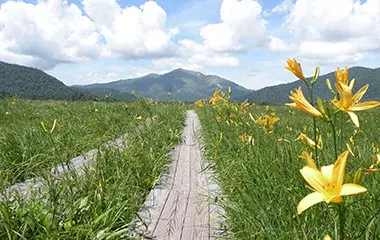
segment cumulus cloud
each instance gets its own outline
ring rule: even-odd
[[[88,17],[84,16],[78,7],[65,1],[55,0],[39,1],[36,5],[26,3],[9,1],[1,5],[0,12],[0,57],[2,60],[19,63],[46,69],[54,67],[56,64],[64,62],[75,62],[84,61],[95,58],[100,54],[99,45],[100,36],[95,30],[94,24]]]
[[[45,69],[50,69],[61,63],[72,63],[81,62],[97,58],[100,56],[133,59],[169,57],[174,54],[175,46],[171,39],[180,32],[177,28],[170,29],[166,28],[166,13],[155,1],[148,1],[139,7],[134,6],[122,8],[115,0],[82,0],[84,12],[76,5],[60,0],[42,0],[35,4],[10,1],[2,4],[0,8],[0,60],[12,62]]]
[[[278,14],[288,13],[294,6],[293,0],[283,0],[280,4],[276,5],[271,11],[273,13],[280,13]]]
[[[368,0],[364,2],[351,0],[315,0],[311,1],[303,0],[297,0],[289,13],[283,26],[287,28],[297,40],[298,49],[296,51],[299,56],[307,59],[311,59],[319,63],[348,63],[352,63],[362,60],[370,52],[380,50],[380,0]],[[272,45],[269,45],[272,51],[280,51],[285,48],[287,44],[283,40],[284,46],[276,39],[272,39]],[[310,9],[316,9],[311,12]],[[274,45],[279,46],[277,49]]]
[[[261,6],[256,0],[224,0],[220,9],[220,22],[215,24],[208,24],[201,28],[199,33],[202,40],[199,42],[189,39],[181,39],[177,42],[178,46],[177,53],[178,57],[155,61],[154,64],[161,64],[172,67],[184,67],[195,70],[201,70],[206,66],[214,66],[235,67],[239,65],[239,59],[234,54],[246,52],[255,47],[263,44],[266,40],[265,36],[266,32],[265,21],[263,17],[263,11]]]
[[[166,20],[167,16],[165,11],[154,1],[148,1],[139,7],[133,6],[122,9],[115,0],[83,0],[84,8],[86,12],[93,20],[97,28],[104,38],[107,43],[103,55],[108,56],[129,59],[152,58],[169,56],[173,54],[174,44],[171,40],[172,37],[179,33],[178,29],[166,29]]]
[[[204,66],[198,63],[191,63],[186,59],[174,57],[169,57],[171,58],[165,58],[152,60],[152,65],[156,68],[161,68],[167,69],[167,68],[171,69],[182,68],[189,70],[198,71],[202,71],[204,70]]]
[[[297,51],[298,47],[296,44],[286,42],[281,39],[277,37],[272,36],[268,36],[268,40],[267,45],[268,49],[274,52],[292,52]]]
[[[203,39],[203,43],[205,47],[213,51],[222,52],[236,52],[247,51],[251,48],[261,44],[265,37],[266,28],[265,26],[266,22],[263,17],[263,13],[261,5],[256,0],[224,0],[221,6],[220,15],[221,22],[214,24],[208,24],[200,30],[200,34]]]

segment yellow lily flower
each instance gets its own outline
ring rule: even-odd
[[[342,70],[338,67],[336,72],[335,73],[336,80],[337,84],[340,83],[347,85],[348,85],[348,68],[346,67],[343,69]]]
[[[300,172],[304,178],[310,185],[314,190],[314,192],[309,194],[302,199],[299,203],[297,207],[297,213],[300,214],[305,210],[314,205],[321,202],[332,203],[340,203],[342,200],[342,196],[344,196],[362,193],[367,191],[367,189],[360,185],[356,184],[343,184],[345,167],[348,155],[348,151],[344,151],[338,158],[335,163],[327,166],[323,166],[320,171],[311,167],[307,166],[303,167]]]
[[[288,58],[287,61],[287,66],[284,67],[291,72],[297,77],[302,80],[305,80],[302,69],[299,63],[293,57],[292,59]]]
[[[303,142],[313,149],[315,149],[316,145],[315,141],[314,141],[307,136],[306,134],[302,133],[301,132],[299,136],[296,140],[296,141],[299,140]],[[318,149],[320,149],[320,146],[317,146]]]
[[[321,117],[323,116],[321,112],[319,111],[308,102],[304,96],[302,90],[300,86],[297,90],[296,88],[296,92],[291,91],[291,96],[289,96],[290,99],[294,101],[294,103],[290,103],[284,104],[287,106],[291,107],[296,108],[306,113],[315,117]]]
[[[244,134],[240,135],[240,138],[243,143],[247,143],[253,146],[254,144],[254,140],[253,136],[246,134],[248,133],[242,133]]]
[[[258,123],[266,130],[267,130],[269,134],[273,133],[273,128],[275,123],[279,121],[281,119],[278,117],[272,116],[265,114],[265,115],[261,117],[258,119]]]
[[[222,91],[220,89],[216,89],[214,93],[213,92],[213,96],[214,97],[210,98],[209,102],[214,104],[215,103],[220,100],[225,100],[218,94]]]
[[[369,101],[361,103],[359,103],[359,102],[367,90],[368,88],[368,84],[364,86],[353,96],[352,95],[352,89],[351,87],[344,84],[339,83],[340,88],[338,88],[338,90],[340,95],[340,99],[338,101],[336,98],[332,100],[332,103],[339,109],[348,113],[352,121],[355,125],[355,126],[359,128],[359,121],[357,115],[353,112],[357,111],[360,111],[370,109],[375,107],[380,106],[380,102],[374,101]]]
[[[307,151],[303,151],[301,155],[301,156],[298,157],[303,159],[306,160],[307,166],[308,166],[316,170],[317,170],[317,167],[312,157],[312,153],[308,153]]]
[[[324,236],[323,240],[332,240],[332,239],[329,235],[325,235],[327,236]]]
[[[201,98],[199,101],[198,99],[195,103],[196,105],[200,107],[204,107],[204,102]]]

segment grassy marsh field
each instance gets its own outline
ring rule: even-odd
[[[2,188],[34,176],[43,176],[47,184],[47,190],[27,198],[15,197],[0,202],[0,239],[122,239],[128,229],[127,225],[135,215],[141,204],[168,162],[171,149],[180,139],[184,117],[184,107],[179,104],[155,104],[144,101],[129,103],[56,102],[16,101],[10,99],[1,103],[0,111],[4,114],[0,119],[1,123],[0,151]],[[86,170],[84,175],[78,176],[73,172],[69,172],[65,178],[58,180],[46,172],[49,168],[93,148],[99,148],[103,151],[98,154],[94,165]],[[100,147],[104,142],[126,133],[131,133],[128,139],[128,147],[122,151],[112,148]],[[47,133],[41,125],[41,120],[49,125]],[[49,133],[55,118],[57,122],[55,129]],[[154,116],[153,122],[149,116]]]
[[[177,102],[157,103],[147,100],[141,100],[125,103],[32,101],[8,99],[0,103],[0,189],[36,176],[42,176],[46,183],[46,190],[25,198],[15,194],[0,201],[0,239],[127,239],[128,224],[135,216],[145,198],[169,163],[169,153],[180,140],[185,118],[185,109],[196,109],[200,119],[202,128],[203,156],[209,161],[223,194],[212,200],[224,207],[226,223],[223,227],[229,239],[378,239],[380,218],[380,147],[379,130],[380,118],[379,101],[360,101],[368,88],[368,84],[353,94],[354,81],[349,82],[347,69],[337,71],[336,93],[328,82],[333,98],[329,101],[317,100],[313,106],[304,96],[301,87],[289,94],[293,104],[268,106],[245,102],[230,102],[231,88],[226,94],[217,88],[212,97],[186,106]],[[57,165],[94,148],[101,150],[92,166],[86,169],[84,175],[79,176],[74,172],[68,172],[63,179],[58,179],[47,171]],[[128,132],[128,148],[121,150],[107,147],[102,144]],[[309,84],[304,78],[306,92],[309,87],[311,97],[315,76]],[[302,71],[297,70],[298,63],[290,69],[302,77]]]
[[[227,124],[226,120],[231,121],[230,115],[237,112],[226,109],[216,110],[209,106],[197,110],[201,120],[205,143],[206,155],[213,160],[215,172],[225,195],[221,202],[227,213],[227,218],[230,225],[228,230],[232,239],[322,239],[327,234],[334,236],[337,230],[338,220],[332,205],[322,204],[317,205],[298,216],[296,207],[299,201],[310,192],[299,171],[305,164],[305,160],[298,157],[305,148],[304,144],[295,140],[301,132],[312,135],[311,118],[299,112],[290,115],[288,108],[281,106],[268,107],[264,106],[252,106],[248,108],[249,113],[256,119],[265,114],[275,113],[280,119],[274,126],[271,134],[250,118],[248,114],[238,115],[233,119],[232,123]],[[378,186],[380,175],[375,173],[362,176],[361,184],[372,190],[365,194],[345,199],[347,203],[347,239],[376,239],[380,235],[378,210],[380,209],[380,190]],[[346,169],[346,174],[354,175],[356,170],[374,164],[373,156],[380,151],[380,141],[378,134],[378,128],[380,121],[380,113],[377,109],[361,114],[361,120],[362,128],[367,130],[358,136],[360,157],[349,157]],[[322,136],[324,149],[319,165],[327,165],[334,160],[333,147],[333,138],[327,125],[320,124],[321,132],[327,132]],[[246,139],[243,143],[241,136],[245,133],[255,139],[253,147]],[[347,147],[343,145],[339,148],[343,150]],[[344,114],[344,120],[348,120]]]

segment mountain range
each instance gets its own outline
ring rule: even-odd
[[[164,74],[149,74],[140,78],[123,79],[112,82],[83,85],[67,86],[56,78],[38,69],[2,62],[0,62],[0,99],[9,96],[16,95],[23,98],[36,99],[71,100],[94,100],[98,98],[106,100],[131,100],[137,97],[130,92],[135,91],[137,96],[141,96],[147,98],[152,98],[159,101],[167,101],[169,91],[171,94],[171,98],[175,100],[192,102],[199,99],[207,99],[212,95],[216,88],[220,88],[225,91],[230,87],[232,88],[232,99],[242,101],[247,99],[251,102],[266,103],[271,104],[289,102],[289,92],[305,84],[299,80],[288,83],[266,87],[259,90],[249,90],[233,82],[215,75],[206,75],[202,73],[186,70],[180,68]],[[371,84],[364,98],[365,99],[380,100],[380,68],[373,69],[362,67],[353,67],[349,69],[349,79],[356,78],[356,83],[354,91],[366,84]],[[314,94],[324,99],[330,99],[331,95],[327,88],[326,81],[327,77],[333,84],[335,81],[334,71],[320,76],[318,81],[315,86]],[[308,94],[304,91],[306,97]]]
[[[171,98],[176,100],[192,102],[202,98],[206,98],[211,97],[216,88],[220,88],[223,90],[227,90],[230,86],[233,90],[233,97],[241,97],[248,94],[251,91],[231,81],[214,75],[205,75],[199,72],[190,71],[180,68],[162,75],[156,74],[151,74],[138,78],[119,80],[114,82],[85,85],[79,85],[73,86],[79,89],[85,89],[95,94],[94,89],[110,89],[122,92],[127,92],[136,91],[138,95],[147,98],[152,98],[159,101],[164,101],[168,99],[168,92],[171,92]]]
[[[35,99],[40,99],[44,100],[48,99],[61,100],[88,100],[96,98],[91,94],[76,90],[67,86],[57,79],[36,68],[32,68],[14,64],[5,63],[0,61],[0,99],[6,97],[16,95],[22,98]]]

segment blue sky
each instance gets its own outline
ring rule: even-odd
[[[266,86],[293,81],[294,77],[284,69],[287,57],[295,57],[300,61],[306,75],[312,75],[315,66],[320,65],[322,73],[334,71],[336,67],[353,66],[379,67],[380,53],[380,0],[359,1],[355,0],[224,0],[165,0],[149,1],[81,0],[69,1],[55,0],[27,1],[2,1],[0,11],[0,60],[39,68],[56,77],[68,85],[115,81],[121,79],[137,77],[150,73],[164,73],[180,67],[205,73],[219,75],[251,89],[258,89]]]

